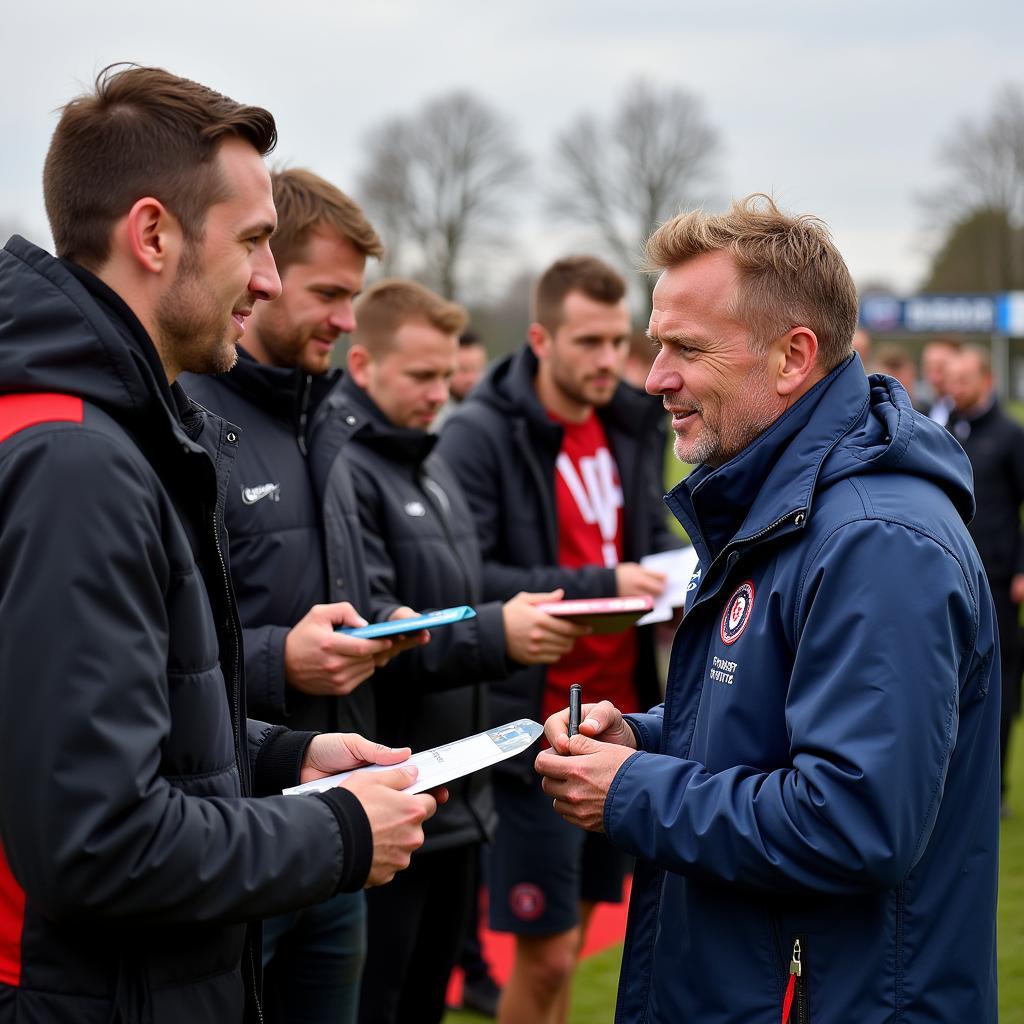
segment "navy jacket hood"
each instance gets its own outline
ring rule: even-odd
[[[827,375],[742,452],[721,467],[699,466],[668,495],[667,502],[692,537],[705,567],[728,545],[739,546],[770,531],[802,524],[810,513],[816,493],[847,478],[871,472],[901,472],[921,477],[938,485],[950,498],[962,519],[968,523],[974,514],[973,479],[970,464],[964,452],[947,431],[914,410],[904,389],[896,380],[882,375],[865,376],[860,360],[851,356]],[[822,415],[818,409],[827,394],[829,407]],[[750,493],[757,493],[753,506],[745,503]]]

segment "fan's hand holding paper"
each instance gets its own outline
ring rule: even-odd
[[[522,719],[445,745],[413,754],[409,759],[396,765],[370,765],[333,775],[284,790],[284,794],[297,794],[322,791],[332,788],[355,772],[370,772],[389,771],[401,766],[414,765],[418,768],[417,778],[403,791],[415,794],[426,791],[516,755],[524,751],[543,734],[543,726],[529,719]]]

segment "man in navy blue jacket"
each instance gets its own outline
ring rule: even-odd
[[[547,720],[552,747],[535,762],[558,812],[638,856],[616,1017],[622,1021],[779,1022],[996,1020],[995,920],[999,792],[999,668],[994,610],[984,570],[966,529],[974,508],[967,457],[940,428],[913,410],[903,389],[884,376],[867,377],[850,349],[857,308],[854,286],[823,225],[812,217],[786,217],[767,197],[751,197],[721,216],[683,215],[659,228],[648,244],[648,265],[660,271],[649,331],[659,351],[646,386],[672,412],[677,456],[699,466],[667,499],[701,556],[674,646],[665,702],[646,714],[624,717],[609,702],[587,707],[580,736],[568,740],[565,712]]]

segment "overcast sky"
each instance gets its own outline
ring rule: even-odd
[[[986,114],[1001,84],[1024,81],[1024,5],[1016,0],[906,2],[902,0],[779,0],[774,3],[530,0],[500,5],[467,0],[294,1],[281,7],[264,1],[186,0],[146,7],[137,0],[100,0],[97,4],[51,0],[4,4],[0,33],[0,229],[16,227],[41,244],[50,245],[41,198],[41,167],[58,108],[109,62],[124,60],[160,65],[275,113],[281,135],[276,159],[310,167],[351,192],[360,166],[360,143],[367,129],[389,115],[411,112],[424,99],[458,87],[470,87],[508,116],[535,164],[535,182],[550,177],[552,140],[573,115],[610,110],[627,83],[641,75],[658,84],[680,85],[701,95],[723,142],[721,198],[768,190],[790,210],[815,212],[828,222],[859,283],[885,278],[904,291],[914,289],[926,266],[923,217],[914,196],[940,181],[935,150],[962,118]],[[524,196],[515,259],[535,268],[583,239],[546,226],[530,196]]]

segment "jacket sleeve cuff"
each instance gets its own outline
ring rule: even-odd
[[[522,666],[506,657],[506,640],[503,616],[503,603],[495,601],[484,604],[477,607],[479,666],[481,680],[493,680],[504,678],[511,671]]]
[[[282,726],[272,726],[265,735],[255,759],[253,775],[253,790],[256,797],[278,794],[284,789],[299,784],[302,764],[309,744],[317,734],[312,732],[290,730]]]
[[[656,752],[660,745],[663,720],[660,716],[648,714],[631,714],[623,717],[632,730],[636,739],[638,749],[649,752]]]
[[[629,769],[643,759],[652,755],[639,751],[630,755],[620,766],[609,787],[605,803],[603,815],[603,825],[606,837],[612,843],[625,849],[629,849],[623,843],[623,836],[614,834],[616,826],[621,823],[622,815],[614,813],[615,800],[620,786],[625,778]],[[637,851],[633,850],[627,851],[637,855]]]
[[[589,566],[571,571],[577,574],[577,585],[571,588],[566,587],[566,598],[601,598],[618,596],[618,588],[615,569]]]
[[[342,871],[335,892],[355,892],[363,888],[369,876],[373,858],[373,836],[369,820],[364,809],[355,794],[343,787],[335,787],[315,795],[327,804],[336,817],[342,841],[343,862]]]

